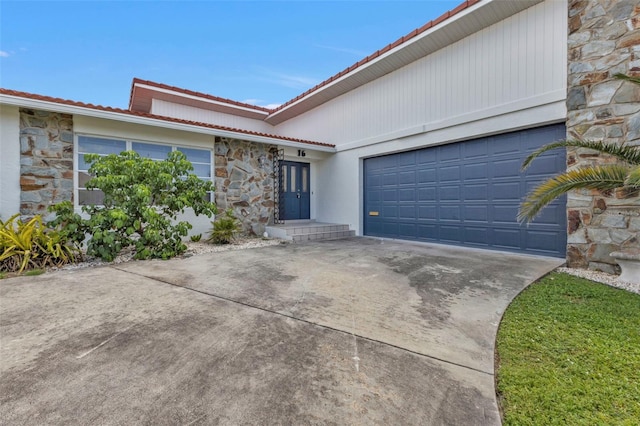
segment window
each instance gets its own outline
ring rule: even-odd
[[[84,159],[84,154],[97,154],[104,156],[111,154],[118,154],[123,151],[132,150],[144,157],[160,161],[166,159],[169,152],[177,150],[185,154],[187,158],[193,165],[194,169],[193,173],[203,180],[212,180],[212,155],[211,150],[150,143],[86,136],[80,135],[78,139],[77,160],[77,195],[76,199],[78,205],[86,205],[101,204],[103,200],[103,195],[101,191],[94,190],[90,191],[85,188],[85,184],[91,177],[88,172],[89,166]]]

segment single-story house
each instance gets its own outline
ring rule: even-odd
[[[215,180],[215,200],[221,208],[232,208],[247,230],[260,235],[269,224],[306,219],[348,225],[356,234],[511,251],[568,258],[569,265],[614,270],[608,253],[620,247],[639,246],[640,199],[580,191],[553,203],[529,226],[516,222],[519,202],[538,182],[570,167],[599,160],[593,153],[575,150],[548,152],[524,173],[519,170],[523,159],[541,145],[571,136],[637,144],[640,139],[640,103],[638,93],[628,84],[611,78],[615,73],[640,73],[640,7],[637,0],[602,2],[574,0],[469,0],[273,110],[137,78],[132,81],[129,109],[111,108],[0,88],[0,216],[45,214],[48,204],[71,199],[77,207],[99,201],[99,195],[83,189],[88,177],[83,153],[107,154],[132,149],[152,158],[164,158],[169,150],[182,150],[193,163],[198,177]],[[193,218],[196,233],[208,230],[208,218]]]

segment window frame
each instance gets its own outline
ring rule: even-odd
[[[80,138],[86,137],[87,138],[121,141],[125,142],[125,151],[132,150],[133,144],[136,143],[165,146],[170,146],[170,152],[179,150],[180,148],[187,149],[194,149],[208,152],[210,160],[209,165],[209,178],[198,176],[201,180],[209,179],[215,185],[215,167],[214,162],[215,158],[213,148],[205,148],[200,146],[188,145],[172,142],[162,142],[132,138],[127,138],[114,136],[93,134],[83,132],[74,134],[73,179],[73,200],[74,208],[78,209],[85,205],[91,204],[80,204],[80,191],[87,189],[84,187],[80,187],[79,182],[80,172],[87,173],[88,170],[79,168],[80,162],[80,156],[88,153],[80,153],[79,147],[80,145]],[[215,200],[215,191],[211,191],[210,201]],[[207,163],[196,162],[191,164],[205,165]],[[151,159],[154,161],[163,161],[160,159]],[[195,173],[195,170],[191,172]]]

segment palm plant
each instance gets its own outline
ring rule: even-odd
[[[545,145],[527,157],[523,163],[522,170],[526,169],[532,161],[543,153],[554,149],[571,147],[589,149],[615,157],[620,161],[615,164],[596,165],[569,170],[545,181],[531,191],[522,203],[517,217],[520,222],[531,222],[545,206],[557,198],[572,190],[581,189],[588,189],[605,191],[609,190],[622,189],[629,195],[637,194],[640,190],[640,146],[621,145],[599,141],[569,140],[564,140]],[[640,85],[640,79],[617,73],[616,78]]]

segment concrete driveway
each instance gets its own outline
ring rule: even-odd
[[[357,238],[209,254],[168,261],[149,261],[2,280],[0,284],[0,422],[6,424],[433,424],[476,425],[501,423],[494,396],[493,355],[495,335],[502,312],[519,290],[560,264],[562,260],[447,247]]]

